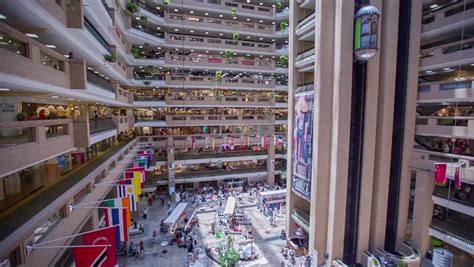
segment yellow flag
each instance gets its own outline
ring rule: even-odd
[[[137,176],[133,175],[135,176],[132,179],[132,184],[133,184],[135,188],[136,198],[137,198],[142,194],[141,185],[141,176]]]
[[[142,172],[138,171],[134,172],[133,171],[133,175],[134,179],[136,177],[138,177],[140,180],[142,184],[144,182],[144,178],[142,174]]]

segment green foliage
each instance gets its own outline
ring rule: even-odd
[[[228,62],[231,61],[233,54],[231,50],[229,49],[225,49],[224,54],[224,56]]]
[[[288,27],[288,22],[286,21],[281,21],[279,27],[280,25],[280,31],[285,31]]]
[[[288,57],[284,55],[280,55],[278,59],[278,66],[283,67],[284,65],[285,67],[288,61]]]
[[[138,12],[140,8],[139,4],[135,2],[131,2],[131,1],[126,3],[125,8],[126,10],[133,14],[134,13]]]
[[[171,2],[171,0],[163,0],[163,4],[170,4]]]
[[[281,1],[277,1],[276,6],[276,10],[279,12],[283,10],[283,3]]]
[[[148,17],[144,15],[140,15],[140,21],[143,22],[147,22],[148,21]]]
[[[217,82],[221,82],[222,75],[222,71],[216,71],[215,74],[215,81]],[[219,230],[218,230],[216,234],[216,238],[219,239],[220,239],[221,234]],[[219,238],[218,236],[219,233]]]
[[[105,61],[112,62],[116,62],[117,58],[117,55],[115,53],[111,53],[109,54],[104,54],[103,57]]]
[[[219,266],[224,267],[233,266],[237,263],[240,258],[239,252],[236,250],[232,248],[229,248],[224,254],[220,256],[219,261]]]
[[[232,17],[236,17],[237,15],[237,8],[233,7],[231,10]]]
[[[135,58],[139,58],[140,56],[140,52],[138,48],[133,47],[130,51],[133,57]]]
[[[144,82],[143,80],[143,84],[148,86],[149,85],[151,84],[151,81],[145,80]]]
[[[232,35],[233,39],[233,43],[236,44],[238,43],[240,36],[241,35],[237,32],[234,32]]]
[[[156,70],[154,66],[153,65],[149,65],[146,67],[146,71],[150,72],[154,72]]]

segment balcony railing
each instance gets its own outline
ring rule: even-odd
[[[94,119],[89,119],[89,133],[91,134],[95,134],[100,132],[107,131],[112,129],[116,129],[116,127],[112,119],[113,118],[92,118]]]
[[[309,214],[300,209],[295,207],[292,213],[291,212],[291,217],[294,221],[297,224],[301,227],[306,231],[309,232],[310,228],[309,221]]]
[[[220,152],[212,153],[194,153],[190,152],[182,153],[176,153],[175,156],[175,160],[180,160],[201,159],[210,159],[232,157],[240,157],[249,156],[266,155],[268,151],[261,150],[263,151],[249,151],[235,150],[233,151]]]
[[[272,44],[255,42],[245,41],[239,41],[235,42],[230,39],[226,39],[207,37],[200,36],[182,35],[166,33],[165,36],[165,42],[168,44],[182,45],[189,46],[204,46],[209,48],[213,48],[239,50],[247,51],[264,52],[272,53],[275,52],[275,45],[273,42]]]
[[[203,86],[210,86],[233,87],[240,87],[263,88],[275,88],[275,80],[269,79],[241,78],[227,77],[223,77],[220,81],[216,81],[215,77],[209,76],[195,76],[173,75],[166,75],[165,83],[168,85],[180,85]]]
[[[313,29],[314,31],[315,16],[315,12],[313,12],[313,13],[309,15],[301,21],[298,24],[296,28],[295,32],[298,36],[303,34],[307,32],[309,29]]]
[[[74,142],[72,130],[72,121],[68,119],[59,119],[55,120],[46,120],[20,121],[0,123],[0,150],[2,154],[2,160],[0,160],[0,173],[7,173],[13,170],[22,168],[32,163],[41,161],[47,158],[63,153],[68,150],[74,148]],[[30,152],[35,151],[35,153]]]
[[[272,115],[166,115],[166,126],[179,126],[202,125],[216,125],[239,124],[255,124],[266,123],[270,124],[275,122],[275,117]]]
[[[465,19],[474,17],[474,0],[468,0],[466,1],[462,1],[424,16],[422,20],[422,34],[443,27],[451,26],[460,23]]]
[[[226,68],[237,68],[244,69],[251,68],[257,70],[268,70],[270,71],[275,70],[275,61],[270,59],[261,59],[257,58],[255,59],[251,59],[240,57],[235,57],[227,59],[221,56],[205,55],[170,55],[168,52],[165,56],[165,64],[176,65],[201,66],[205,67]]]
[[[107,91],[115,93],[115,89],[110,82],[89,70],[87,72],[87,81],[92,84],[96,85],[98,87]]]
[[[453,42],[430,48],[422,50],[421,53],[420,66],[425,67],[434,65],[463,60],[474,59],[474,37],[459,41]]]
[[[204,27],[224,29],[235,31],[251,33],[255,34],[259,33],[264,34],[271,34],[275,33],[275,25],[270,26],[263,24],[220,19],[206,17],[202,17],[191,15],[176,14],[170,13],[165,13],[165,22],[170,23],[182,25]]]
[[[418,101],[443,100],[448,101],[452,99],[461,99],[474,98],[474,80],[466,80],[462,81],[455,81],[430,83],[420,84],[418,88]]]
[[[177,173],[175,175],[177,179],[184,178],[210,177],[214,176],[231,175],[244,174],[249,173],[266,172],[267,170],[266,166],[263,166],[259,167],[252,167],[233,169],[224,169],[193,171]]]
[[[416,134],[423,135],[428,135],[448,137],[471,138],[474,136],[474,117],[449,117],[427,116],[418,116],[417,118],[416,131],[415,129]]]
[[[204,8],[207,10],[215,10],[219,12],[226,11],[231,11],[232,7],[236,9],[238,14],[251,14],[265,16],[275,16],[275,11],[273,7],[268,7],[245,3],[240,3],[233,0],[179,0],[171,2],[172,4],[180,6],[182,5],[191,7],[195,7]]]
[[[298,54],[295,61],[295,66],[298,67],[302,67],[307,64],[314,64],[315,56],[315,51],[314,47],[303,52]]]
[[[103,46],[106,50],[110,52],[110,48],[109,44],[105,39],[93,25],[89,22],[85,16],[84,17],[84,25],[86,30]]]
[[[258,97],[236,96],[184,96],[182,97],[166,96],[165,99],[167,105],[220,105],[224,106],[228,105],[233,106],[275,106],[275,100],[271,97]]]
[[[446,220],[442,220],[436,217],[433,217],[432,222],[430,227],[450,236],[454,237],[463,242],[465,246],[469,247],[474,249],[474,233],[471,228],[472,222],[472,217],[468,220],[468,216],[464,215],[454,212],[454,216],[448,219],[448,223],[447,225]]]
[[[443,227],[443,223],[436,222],[430,226],[429,231],[430,235],[435,237],[446,242],[451,245],[456,247],[471,254],[474,254],[474,245],[472,240],[467,239],[462,235],[458,235],[464,231],[459,231],[456,233],[451,232],[448,227],[448,231]]]

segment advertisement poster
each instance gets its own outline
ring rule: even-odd
[[[313,120],[313,115],[314,93],[313,91],[309,92],[302,92],[295,95],[295,104],[294,121],[293,138],[294,142],[293,157],[293,190],[303,198],[310,199],[311,195],[312,156]]]

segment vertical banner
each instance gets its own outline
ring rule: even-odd
[[[304,198],[309,200],[311,196],[312,163],[313,115],[314,93],[312,92],[302,92],[295,95],[295,104],[294,121],[293,138],[294,142],[293,155],[293,191]]]

